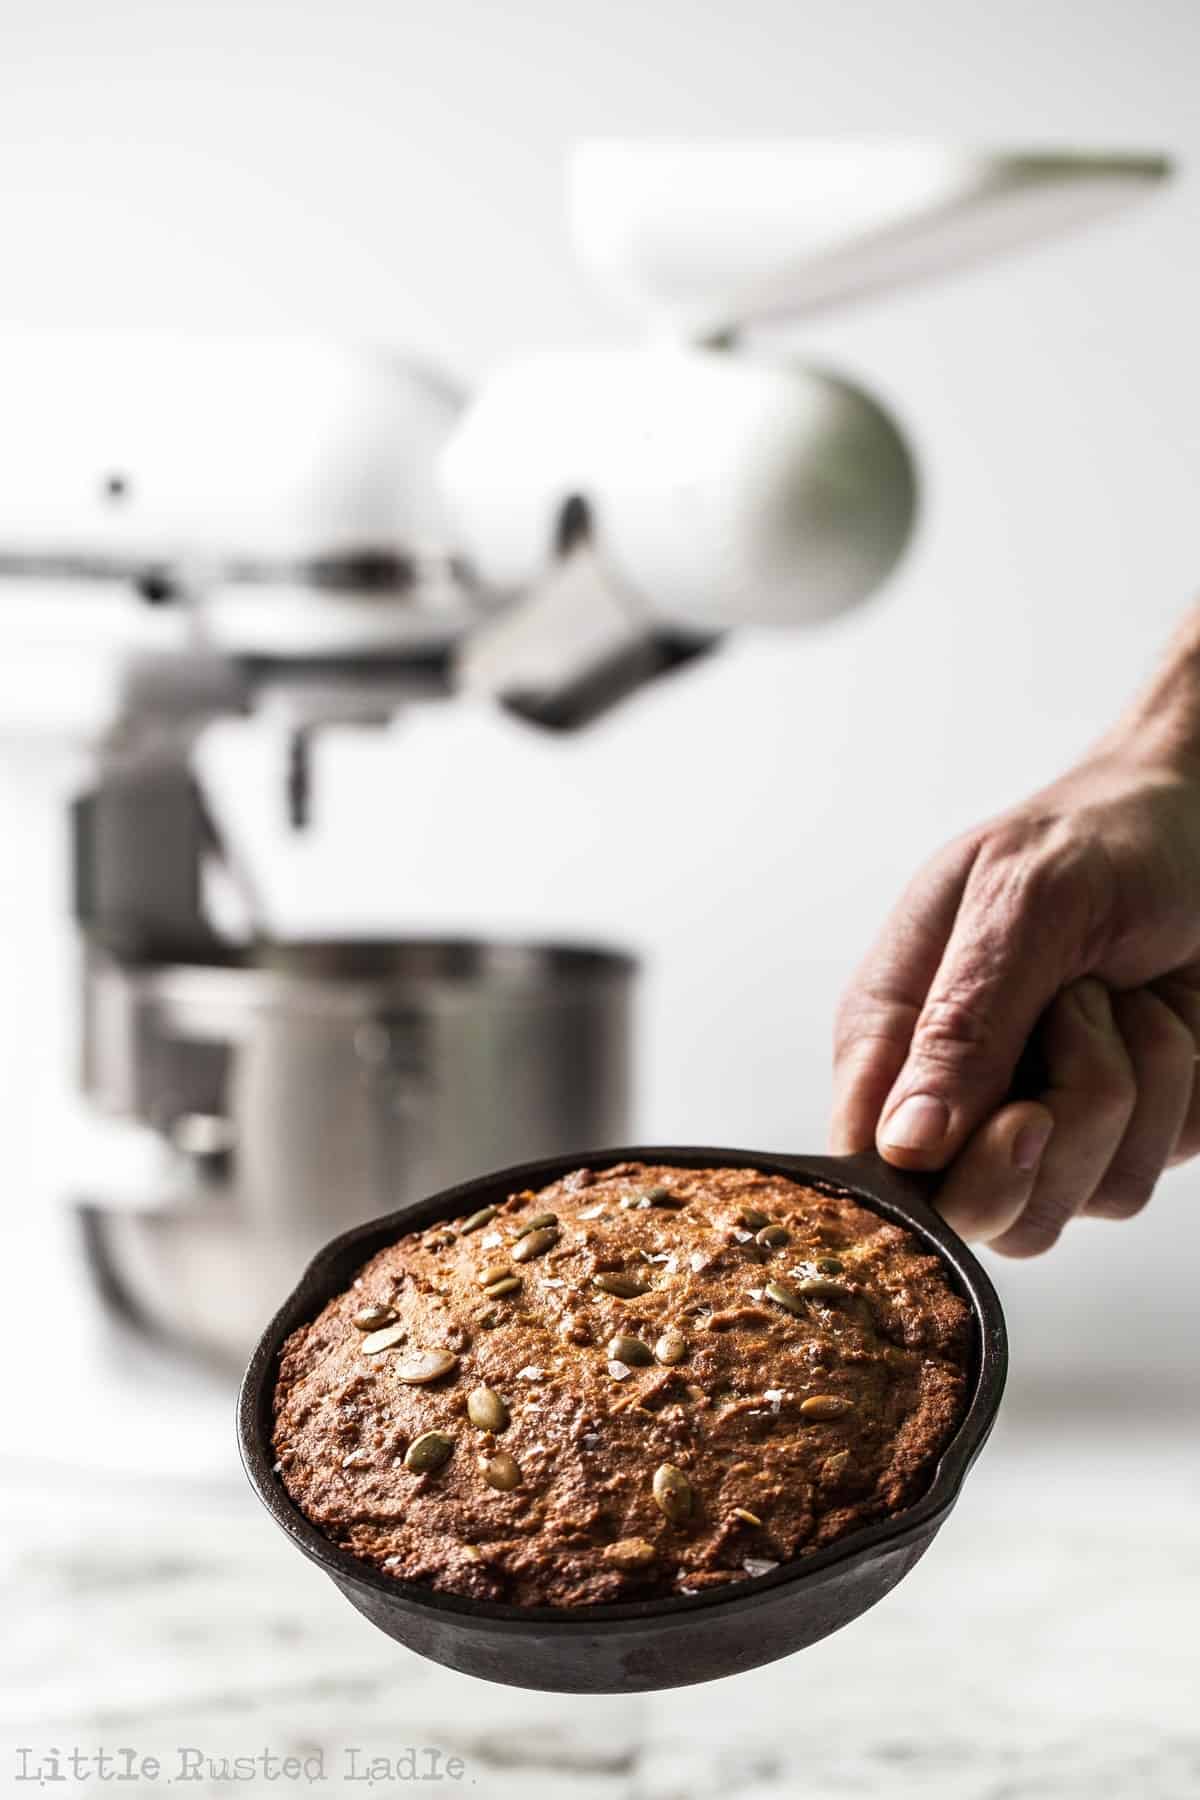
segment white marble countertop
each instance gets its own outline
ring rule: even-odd
[[[451,1795],[459,1787],[484,1800],[737,1800],[910,1800],[1193,1800],[1200,1791],[1200,1638],[1193,1621],[1200,1585],[1200,1467],[1194,1414],[1141,1414],[1132,1395],[1108,1405],[1104,1396],[1035,1414],[1008,1411],[957,1509],[923,1562],[882,1605],[834,1638],[782,1663],[704,1687],[631,1697],[567,1698],[489,1686],[427,1664],[377,1633],[283,1539],[231,1468],[208,1482],[124,1478],[41,1459],[9,1464],[2,1489],[5,1636],[0,1681],[6,1793],[43,1791],[15,1780],[20,1745],[40,1757],[51,1748],[130,1748],[163,1761],[159,1780],[47,1788],[56,1793],[160,1794],[183,1746],[213,1757],[321,1754],[325,1779],[174,1780],[175,1792],[198,1796]],[[462,1779],[350,1781],[346,1753],[398,1760],[408,1746],[463,1758]]]

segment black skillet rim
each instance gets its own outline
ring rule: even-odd
[[[586,1633],[639,1621],[647,1623],[768,1600],[779,1587],[811,1580],[880,1548],[890,1548],[939,1528],[990,1433],[1003,1391],[1007,1370],[1007,1337],[1001,1305],[992,1283],[965,1243],[928,1203],[917,1185],[870,1154],[854,1157],[809,1156],[714,1147],[636,1145],[573,1153],[520,1164],[461,1183],[341,1233],[317,1253],[264,1331],[244,1375],[236,1408],[239,1448],[246,1475],[263,1505],[301,1551],[339,1583],[357,1585],[396,1603],[494,1627],[549,1626],[556,1631]],[[602,1169],[622,1162],[673,1163],[678,1166],[758,1168],[848,1193],[876,1213],[914,1232],[943,1262],[957,1291],[970,1305],[974,1328],[972,1392],[959,1426],[939,1458],[927,1491],[901,1513],[861,1529],[810,1557],[796,1559],[771,1572],[701,1593],[569,1609],[476,1601],[382,1574],[327,1539],[297,1508],[274,1471],[271,1404],[280,1353],[286,1336],[315,1315],[353,1275],[342,1266],[351,1248],[364,1245],[358,1265],[397,1236],[473,1208],[485,1193],[546,1184],[579,1167]]]

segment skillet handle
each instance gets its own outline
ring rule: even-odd
[[[888,1163],[873,1149],[827,1159],[829,1163],[850,1184],[860,1184],[868,1192],[888,1201],[916,1219],[927,1223],[932,1215],[943,1223],[934,1203],[942,1178],[942,1171],[924,1172],[900,1170]]]
[[[839,1165],[849,1177],[860,1180],[868,1189],[890,1199],[898,1206],[910,1209],[921,1219],[936,1213],[935,1198],[944,1176],[944,1171],[909,1171],[895,1168],[873,1149],[828,1160]],[[1040,1026],[1033,1031],[1018,1060],[1004,1103],[1037,1098],[1046,1090],[1049,1076]]]

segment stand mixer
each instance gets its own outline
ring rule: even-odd
[[[922,147],[589,145],[573,165],[571,212],[580,254],[655,321],[658,335],[635,349],[531,356],[498,371],[469,402],[418,363],[315,345],[61,338],[0,340],[6,506],[0,530],[0,620],[17,653],[0,688],[7,729],[57,730],[89,745],[90,774],[73,807],[74,908],[81,941],[82,1084],[92,1120],[73,1195],[96,1280],[120,1311],[236,1361],[311,1252],[337,1231],[487,1168],[629,1136],[632,958],[600,947],[450,940],[281,942],[265,928],[253,871],[223,838],[196,754],[214,723],[239,715],[271,720],[281,742],[279,803],[294,831],[318,829],[321,731],[332,725],[385,723],[414,702],[482,695],[548,731],[576,729],[629,694],[709,654],[739,625],[811,625],[874,593],[902,555],[916,512],[916,476],[899,426],[852,383],[767,353],[757,328],[947,268],[1072,223],[1140,192],[1166,172],[1150,157],[989,157]]]

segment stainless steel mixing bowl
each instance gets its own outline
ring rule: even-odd
[[[626,955],[598,949],[472,941],[335,940],[271,945],[224,965],[130,965],[94,955],[86,975],[85,1088],[99,1112],[143,1141],[142,1174],[123,1189],[96,1183],[80,1196],[86,1243],[97,1278],[113,1303],[144,1324],[239,1363],[312,1254],[333,1234],[498,1165],[560,1152],[579,1142],[617,1141],[629,1129],[631,1002],[635,965]]]

